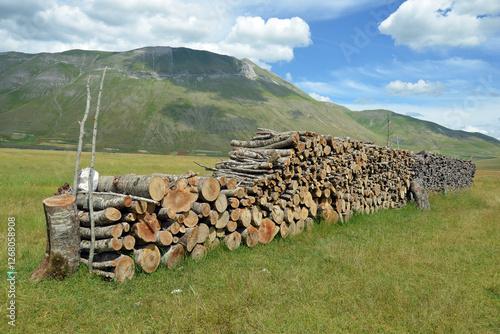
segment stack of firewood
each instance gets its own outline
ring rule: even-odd
[[[472,184],[476,169],[476,165],[470,161],[452,157],[422,151],[415,154],[416,158],[416,162],[413,167],[416,176],[427,190],[433,192],[443,191],[466,188]]]
[[[202,177],[190,171],[182,175],[161,174],[145,175],[101,176],[93,199],[96,243],[93,265],[96,273],[122,281],[133,276],[136,265],[149,274],[161,265],[171,268],[179,264],[187,256],[196,259],[203,259],[209,249],[223,241],[231,251],[243,245],[250,247],[271,242],[278,234],[282,239],[296,234],[313,225],[315,217],[327,222],[347,221],[354,212],[371,213],[377,210],[400,207],[406,203],[410,184],[415,172],[420,173],[411,151],[394,149],[344,138],[325,136],[305,131],[278,132],[261,128],[258,133],[248,141],[232,141],[233,150],[229,154],[230,159],[216,163],[215,167],[203,166],[213,174],[208,177]],[[79,211],[82,262],[88,263],[90,244],[90,224],[87,195],[80,193],[76,199]],[[470,180],[474,175],[469,173],[464,179]],[[441,157],[430,156],[431,161]]]

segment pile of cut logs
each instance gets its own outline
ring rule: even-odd
[[[419,179],[423,187],[431,192],[435,192],[466,188],[472,184],[476,169],[476,165],[470,161],[452,157],[422,151],[415,154],[415,163],[413,167],[415,173],[415,177]]]
[[[233,150],[228,161],[221,161],[213,167],[202,166],[214,173],[209,177],[201,177],[191,171],[183,175],[158,174],[146,175],[100,176],[93,202],[96,240],[93,265],[96,273],[122,281],[133,276],[136,265],[149,274],[161,264],[171,268],[179,264],[187,256],[196,259],[204,258],[209,248],[223,241],[231,251],[243,244],[249,247],[270,242],[278,235],[283,238],[299,233],[313,224],[315,218],[321,218],[328,223],[349,219],[353,212],[370,213],[380,209],[400,207],[406,203],[415,157],[411,151],[393,149],[344,138],[325,136],[305,131],[278,132],[261,128],[258,133],[248,141],[232,141]],[[82,263],[88,263],[90,231],[87,194],[78,193],[77,204],[79,210]]]

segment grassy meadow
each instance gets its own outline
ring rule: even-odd
[[[171,270],[161,267],[150,275],[137,271],[134,278],[120,285],[89,274],[83,264],[76,275],[63,281],[47,281],[36,284],[29,282],[29,275],[40,263],[44,253],[46,238],[45,221],[41,202],[65,182],[72,182],[75,152],[0,149],[0,238],[5,245],[0,253],[0,262],[7,273],[7,217],[16,218],[16,328],[7,325],[7,281],[1,280],[3,311],[0,332],[39,333],[500,333],[500,159],[481,160],[473,187],[460,193],[431,195],[431,212],[419,212],[412,203],[400,210],[381,211],[371,215],[354,216],[348,223],[333,225],[320,223],[300,235],[249,249],[242,247],[232,252],[223,246],[210,252],[204,260],[197,262],[188,259],[178,268]],[[103,175],[161,172],[179,174],[190,169],[204,173],[192,160],[212,166],[217,158],[97,153],[95,169]],[[85,154],[82,166],[89,165],[90,154]]]

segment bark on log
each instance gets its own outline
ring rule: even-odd
[[[95,260],[93,262],[93,268],[94,268],[103,272],[106,273],[104,276],[116,279],[120,284],[126,279],[132,279],[134,275],[135,271],[135,264],[132,258],[128,256],[117,253],[103,253],[99,254],[96,254]],[[84,258],[81,258],[81,262],[88,266],[88,259]],[[107,255],[104,257],[98,255],[105,254]],[[108,274],[110,273],[114,274],[111,276]],[[99,271],[97,274],[101,274]]]
[[[31,275],[30,280],[36,282],[48,278],[62,279],[73,275],[78,269],[80,262],[80,242],[79,225],[77,213],[77,209],[74,196],[69,195],[61,195],[48,198],[43,201],[47,227],[47,243],[44,257],[40,265]]]
[[[128,174],[130,175],[114,176],[100,176],[98,184],[97,191],[102,192],[114,192],[131,195],[134,195],[152,199],[159,202],[164,197],[166,189],[165,181],[160,176],[146,175],[140,175]]]
[[[112,224],[118,221],[122,218],[122,213],[118,209],[110,207],[104,210],[99,211],[95,211],[93,217],[96,226],[103,226]],[[81,225],[86,227],[90,227],[90,221],[89,212],[83,211],[79,211],[78,214],[79,220]]]
[[[184,246],[188,252],[191,252],[194,247],[197,243],[198,237],[199,232],[197,227],[193,227],[195,228],[187,228],[185,232],[182,236],[179,236],[179,238],[178,243]]]
[[[161,257],[161,264],[166,266],[170,269],[175,267],[179,265],[184,260],[185,252],[184,248],[182,245],[176,244],[175,245],[171,245],[168,249],[167,247],[165,254]]]
[[[107,252],[111,252],[121,250],[123,246],[123,241],[119,238],[112,238],[108,239],[104,239],[96,240],[95,245],[95,252],[98,253]],[[81,240],[80,247],[82,251],[86,251],[87,252],[90,250],[91,244],[89,240]]]
[[[95,238],[100,239],[117,238],[121,236],[123,232],[123,226],[120,222],[119,224],[100,227],[95,227]],[[84,227],[79,228],[81,239],[90,240],[91,236],[90,228]]]
[[[196,187],[197,185],[199,195],[201,199],[207,202],[211,202],[216,200],[220,192],[220,185],[219,181],[215,178],[211,177],[207,178],[199,178]]]
[[[93,194],[93,206],[94,210],[104,210],[109,207],[113,207],[117,209],[124,209],[130,207],[132,204],[132,198],[129,196],[119,197],[111,195],[103,195]],[[88,202],[89,196],[88,194],[80,194],[77,198],[76,202],[78,209],[83,210],[89,210]]]
[[[157,269],[161,259],[161,255],[159,250],[157,246],[153,244],[148,244],[150,245],[139,246],[134,249],[134,256],[136,264],[146,273],[150,273]]]

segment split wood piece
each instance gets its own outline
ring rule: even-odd
[[[259,232],[256,228],[252,226],[249,226],[245,228],[240,228],[237,230],[241,235],[241,239],[244,244],[248,247],[252,247],[256,246],[259,242]]]
[[[121,236],[123,232],[123,226],[120,222],[118,224],[100,227],[96,227],[94,231],[95,231],[95,238],[100,239],[117,238]],[[91,229],[86,227],[79,227],[81,239],[91,240]]]
[[[161,258],[161,264],[166,266],[170,269],[171,269],[179,265],[184,259],[185,255],[185,251],[183,246],[178,244],[174,244],[176,245],[172,245],[168,248],[167,248],[165,253]]]
[[[192,250],[197,243],[198,237],[199,232],[197,227],[193,227],[195,228],[187,228],[184,234],[180,236],[179,235],[178,243],[184,246],[188,252],[192,251]]]
[[[126,222],[121,222],[117,224],[121,224],[123,229],[124,234],[125,233],[128,233],[130,230],[130,224]]]
[[[162,202],[162,207],[171,209],[177,213],[190,211],[192,205],[198,198],[198,194],[197,189],[190,186],[185,179],[181,179],[174,184],[172,188],[167,191],[165,196]]]
[[[214,200],[213,206],[215,209],[216,210],[220,213],[224,212],[227,208],[228,206],[228,201],[226,195],[220,193],[215,201]]]
[[[146,212],[148,207],[148,203],[144,201],[137,200],[133,200],[130,206],[128,207],[127,208],[128,211],[137,214],[143,214]]]
[[[134,275],[135,271],[135,264],[132,258],[128,256],[113,252],[109,253],[104,253],[96,254],[92,266],[99,271],[95,274],[102,275],[100,272],[106,273],[104,276],[114,279],[120,283],[127,279],[132,279]],[[84,258],[81,258],[81,262],[88,266],[88,259]],[[111,276],[108,274],[114,274]]]
[[[185,218],[183,222],[183,224],[187,227],[193,227],[197,225],[199,220],[198,216],[194,211],[190,210],[190,211],[184,214]]]
[[[161,230],[157,232],[156,233],[156,239],[155,244],[158,246],[167,246],[171,245],[173,240],[173,236],[171,232],[165,230]]]
[[[274,205],[276,206],[273,206],[271,212],[271,216],[275,224],[280,225],[284,220],[284,213],[282,209],[278,206]]]
[[[211,209],[209,204],[207,203],[195,202],[191,204],[191,210],[195,212],[197,214],[202,216],[203,217],[208,217],[209,214]],[[220,196],[219,194],[218,199]],[[226,203],[227,205],[227,200]]]
[[[197,243],[200,244],[204,243],[208,238],[209,237],[210,229],[208,225],[203,223],[200,223],[198,226],[198,236]]]
[[[115,176],[100,176],[98,184],[97,191],[102,192],[114,192],[131,195],[134,195],[152,199],[156,201],[160,201],[164,197],[166,189],[165,181],[160,176],[146,175],[141,175],[127,174],[129,175]]]
[[[243,227],[247,227],[251,225],[252,219],[252,214],[251,210],[247,208],[242,208],[244,209],[239,209],[240,213],[239,217],[237,220],[238,226]]]
[[[259,242],[263,244],[267,244],[271,242],[279,231],[279,227],[274,224],[273,221],[268,218],[264,218],[266,219],[263,219],[261,224],[258,229],[259,233]]]
[[[104,210],[98,211],[94,211],[93,218],[96,226],[100,226],[109,225],[114,223],[118,221],[122,218],[122,213],[117,209],[111,207]],[[89,212],[83,211],[79,211],[78,216],[80,221],[80,225],[90,227]]]
[[[71,195],[62,195],[46,198],[43,202],[46,220],[47,242],[44,257],[40,265],[30,276],[30,281],[37,282],[49,278],[63,279],[72,275],[77,271],[80,263],[80,237],[76,203],[75,198]]]
[[[240,246],[242,238],[241,234],[235,231],[224,237],[224,243],[227,245],[228,249],[232,251],[236,249]]]
[[[258,227],[260,226],[263,218],[262,210],[260,206],[253,206],[251,209],[251,214],[252,218],[251,221],[251,225]]]
[[[205,246],[200,244],[197,244],[192,251],[190,255],[192,259],[197,261],[202,259],[206,256],[208,252]]]
[[[138,244],[143,244],[152,242],[156,242],[156,233],[160,230],[161,226],[157,219],[155,214],[150,215],[148,214],[143,217],[141,217],[139,222],[134,224],[131,228],[131,233],[137,240]]]
[[[95,243],[95,251],[96,253],[107,252],[117,251],[122,249],[123,247],[123,241],[119,238],[112,238],[108,239],[104,239],[96,240]],[[82,251],[86,251],[87,252],[90,250],[91,244],[89,240],[81,240],[80,247]]]
[[[132,204],[132,198],[129,196],[121,197],[123,196],[103,195],[93,195],[93,210],[104,210],[109,207],[113,207],[119,209],[124,209],[130,207]],[[89,195],[87,194],[83,195],[83,194],[77,197],[76,203],[78,208],[82,210],[89,210],[88,203]]]
[[[280,234],[281,238],[285,239],[286,238],[290,235],[290,230],[288,226],[288,223],[284,222],[280,225]]]
[[[208,217],[204,220],[207,224],[212,225],[216,225],[219,218],[219,215],[223,213],[220,213],[215,210],[211,210],[211,211]]]
[[[215,201],[220,192],[220,184],[217,179],[212,177],[206,178],[198,178],[196,186],[198,190],[199,195],[202,200],[209,202]]]
[[[209,229],[209,234],[208,239],[211,243],[212,242],[217,239],[217,228],[216,230],[215,226],[210,226]]]
[[[294,221],[289,224],[288,223],[288,228],[290,232],[291,237],[292,236],[295,236],[297,233],[296,222]]]
[[[220,213],[217,221],[215,225],[215,228],[219,229],[223,229],[228,224],[229,220],[229,212],[227,211],[222,212],[224,213]]]
[[[161,255],[159,250],[157,246],[153,244],[150,244],[142,246],[137,246],[134,250],[134,258],[137,265],[146,273],[150,273],[156,270],[159,264],[161,259]]]
[[[229,233],[236,231],[236,230],[238,226],[237,222],[232,220],[230,220],[227,225],[226,224],[225,230]]]
[[[298,234],[303,232],[305,225],[305,221],[303,219],[299,219],[296,223],[296,233]]]

